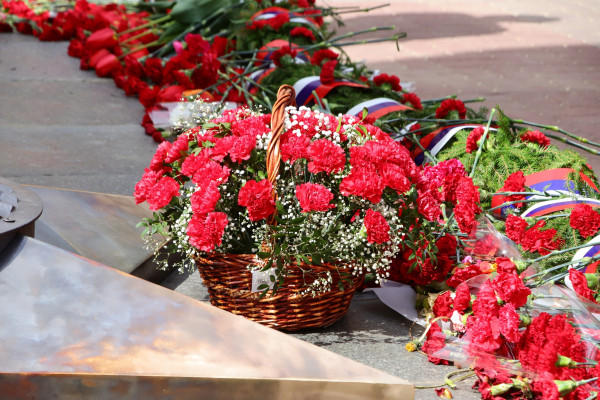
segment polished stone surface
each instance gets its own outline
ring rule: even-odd
[[[17,236],[0,255],[0,300],[11,307],[0,308],[0,343],[0,385],[3,394],[20,394],[15,398],[51,398],[58,394],[63,398],[110,399],[119,393],[119,399],[192,399],[192,395],[219,400],[242,399],[249,395],[269,400],[292,399],[340,399],[352,396],[367,400],[410,400],[414,398],[414,388],[408,382],[292,337],[172,291],[139,279],[28,237]]]

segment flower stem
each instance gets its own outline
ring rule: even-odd
[[[474,176],[476,169],[477,164],[482,153],[483,146],[486,139],[487,138],[492,119],[496,111],[496,109],[492,108],[489,118],[480,143],[473,165],[471,172],[469,176],[471,178]]]
[[[535,202],[548,201],[548,198],[545,198],[541,199],[533,199],[519,200],[508,202],[498,206],[486,210],[486,212],[492,211],[503,207],[520,203],[528,203]]]
[[[600,152],[596,150],[580,144],[576,142],[574,142],[559,136],[547,133],[545,135],[549,137],[559,141],[563,143],[571,145],[571,146],[579,148],[585,151],[595,155],[600,155]],[[591,142],[588,143],[595,145]]]
[[[146,23],[129,29],[121,32],[117,33],[117,37],[119,37],[125,34],[133,32],[150,26],[159,24],[161,22],[167,21],[171,19],[171,15],[166,15],[166,16],[150,21]]]
[[[562,254],[567,252],[583,248],[589,247],[595,245],[593,244],[588,243],[583,245],[582,245],[562,250],[557,252],[553,252],[549,254],[530,261],[526,261],[529,263],[539,262],[540,261],[556,255]]]
[[[527,125],[541,128],[561,133],[578,141],[584,143],[589,144],[596,147],[600,147],[599,143],[592,142],[585,138],[577,136],[562,129],[557,126],[552,126],[540,124],[532,122],[524,121],[521,119],[512,119],[508,119],[513,123]]]

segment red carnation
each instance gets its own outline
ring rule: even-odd
[[[312,173],[325,172],[330,173],[335,172],[339,172],[344,169],[346,163],[346,159],[344,151],[340,146],[327,139],[321,139],[312,143],[308,148],[307,152],[310,158],[310,161],[308,165],[308,170]]]
[[[292,50],[289,45],[285,45],[280,48],[274,51],[271,56],[271,61],[277,66],[281,66],[281,58],[285,56],[286,55],[290,55],[291,59],[294,59],[297,55],[298,51],[295,49]]]
[[[418,193],[417,202],[418,211],[423,217],[429,221],[437,221],[441,214],[441,209],[437,201],[430,190],[428,190],[423,192],[419,191]]]
[[[484,282],[477,294],[477,297],[474,301],[472,306],[475,316],[479,319],[489,319],[498,316],[500,308],[492,282],[488,280]]]
[[[145,202],[150,191],[154,186],[159,178],[161,178],[162,174],[161,172],[157,172],[150,169],[146,168],[144,174],[139,182],[135,185],[134,196],[137,205]]]
[[[513,305],[509,303],[502,307],[499,313],[500,331],[507,340],[511,342],[518,342],[520,338],[519,329],[520,318]]]
[[[293,134],[289,136],[289,138],[284,144],[283,139],[280,149],[283,161],[293,163],[297,160],[303,158],[307,159],[309,157],[308,152],[308,147],[310,144],[310,138],[306,136],[298,136]]]
[[[498,349],[502,345],[503,341],[500,335],[500,326],[498,318],[480,318],[475,319],[469,318],[467,325],[467,331],[469,334],[470,340],[469,347],[482,350],[485,352],[490,353]]]
[[[461,177],[456,189],[457,204],[454,210],[455,214],[455,218],[462,233],[471,234],[478,224],[475,220],[476,215],[482,211],[479,205],[479,194],[478,187],[472,184],[472,178],[465,177]]]
[[[191,154],[187,157],[186,157],[181,167],[181,174],[190,177],[192,177],[196,171],[197,171],[208,162],[208,158],[204,155],[200,155],[196,156],[195,154]]]
[[[423,108],[420,98],[414,93],[405,93],[402,97],[402,103],[410,102],[409,103],[413,106],[411,107],[417,110],[422,110]],[[413,130],[412,128],[411,126],[411,130]]]
[[[504,257],[498,257],[497,259],[496,257],[497,271],[498,273],[502,273],[518,275],[518,273],[516,265],[511,259]]]
[[[72,39],[70,42],[68,49],[68,55],[72,57],[80,58],[83,56],[84,52],[84,46],[82,42],[76,39]]]
[[[200,215],[194,214],[188,226],[187,233],[190,239],[190,244],[205,252],[210,252],[217,246],[221,246],[224,231],[228,223],[228,220],[226,214],[221,212],[213,212],[206,215]]]
[[[238,200],[238,204],[248,208],[249,218],[252,221],[257,221],[267,217],[275,212],[275,202],[272,198],[272,185],[266,178],[259,182],[252,180],[247,181],[246,183],[239,192]]]
[[[575,229],[585,238],[589,237],[596,234],[600,228],[600,214],[593,209],[590,205],[584,204],[577,204],[572,211],[570,217],[570,224],[571,228]]]
[[[179,185],[173,178],[169,177],[163,177],[158,180],[155,186],[151,189],[147,195],[147,199],[146,200],[150,206],[149,209],[155,211],[164,207],[169,204],[172,198],[179,196]]]
[[[461,283],[457,288],[455,294],[453,305],[453,309],[461,314],[471,306],[471,297],[469,288],[467,284]]]
[[[156,171],[160,171],[164,169],[164,161],[171,147],[171,142],[163,142],[158,146],[154,156],[150,164],[149,169]]]
[[[528,224],[526,220],[518,216],[512,215],[508,215],[506,222],[506,235],[517,244],[520,244],[522,240],[526,230],[528,226]]]
[[[521,307],[526,304],[528,296],[532,293],[529,288],[525,287],[521,278],[514,274],[498,273],[496,277],[492,281],[493,287],[500,298],[504,301],[511,304],[516,308]]]
[[[466,109],[463,102],[459,100],[453,99],[447,99],[442,102],[440,106],[436,111],[436,118],[440,119],[444,118],[452,111],[457,111],[460,119],[464,119],[466,116]]]
[[[428,355],[428,361],[440,365],[438,364],[448,365],[448,361],[433,357],[432,355],[445,347],[445,336],[437,323],[433,323],[427,333],[427,338],[426,342],[422,345],[422,351]]]
[[[513,173],[508,177],[504,183],[503,187],[499,189],[499,192],[515,192],[517,193],[525,191],[525,185],[526,179],[522,171],[518,171]],[[510,202],[514,201],[525,200],[525,195],[511,195],[504,197],[504,202]],[[513,205],[519,208],[524,204],[522,203],[517,203]]]
[[[325,84],[329,84],[334,83],[335,79],[334,76],[334,72],[336,65],[337,67],[338,61],[336,60],[332,60],[323,64],[320,75],[320,79],[321,83]]]
[[[452,202],[452,204],[456,204],[457,202],[456,190],[461,179],[464,175],[461,173],[453,173],[444,177],[442,188],[442,192],[444,201]]]
[[[551,229],[543,231],[539,229],[545,226],[546,221],[538,221],[533,227],[526,231],[520,243],[524,250],[531,252],[538,251],[540,255],[547,255],[553,250],[559,249],[565,241],[559,238],[555,240],[556,229]]]
[[[158,58],[147,58],[144,63],[145,74],[152,80],[152,82],[158,85],[162,83],[163,77],[163,71],[162,60]]]
[[[290,21],[290,18],[288,13],[280,13],[282,14],[278,14],[274,17],[267,20],[268,25],[270,25],[275,31],[279,31],[279,30],[282,26]]]
[[[594,296],[595,292],[589,289],[587,279],[584,273],[576,269],[572,268],[569,271],[569,278],[573,287],[574,291],[579,295],[583,297],[592,302],[597,303]]]
[[[197,170],[193,173],[192,182],[198,185],[203,185],[207,180],[217,182],[217,184],[221,184],[227,182],[230,174],[230,170],[229,168],[211,160],[207,160],[207,161],[201,164]],[[200,160],[199,164],[202,162]]]
[[[440,317],[444,316],[449,318],[453,315],[453,310],[451,306],[453,305],[453,300],[451,296],[451,291],[446,291],[436,297],[432,310],[435,317]]]
[[[132,76],[126,79],[123,86],[126,96],[134,96],[139,94],[144,88],[148,87],[148,84],[142,81],[138,77]]]
[[[565,314],[559,314],[552,317],[546,313],[541,313],[535,317],[522,335],[516,350],[519,355],[519,360],[523,367],[534,372],[542,373],[546,372],[552,374],[554,380],[583,379],[586,373],[586,368],[555,367],[558,354],[578,362],[585,362],[586,348]]]
[[[218,60],[217,55],[214,51],[208,51],[203,54],[200,68],[195,68],[191,75],[191,79],[195,88],[204,89],[216,83],[219,77],[218,72],[221,66],[221,62]]]
[[[482,127],[477,127],[471,131],[466,141],[466,150],[464,150],[468,153],[471,153],[478,150],[479,146],[477,143],[482,137],[484,132],[484,128]]]
[[[329,204],[334,197],[330,190],[324,186],[319,184],[306,183],[296,186],[296,196],[298,199],[303,212],[318,211],[327,211],[336,207],[334,204]]]
[[[390,241],[389,232],[390,228],[388,223],[381,213],[370,209],[368,209],[364,221],[365,226],[367,231],[367,239],[369,243],[375,243],[382,244]]]
[[[539,131],[528,131],[520,137],[523,142],[528,142],[537,143],[540,147],[545,148],[549,146],[550,145],[550,141],[544,134]]]
[[[311,62],[312,65],[321,65],[321,64],[325,59],[330,60],[336,60],[339,56],[340,55],[336,53],[329,49],[322,49],[317,51],[312,55]]]
[[[483,274],[482,270],[478,266],[473,264],[468,266],[464,268],[457,268],[451,276],[447,281],[448,286],[453,287],[457,287],[462,283],[473,277]]]
[[[153,106],[157,101],[160,90],[160,86],[155,86],[151,88],[149,87],[143,89],[139,94],[139,101],[145,108],[149,108]]]
[[[560,396],[556,383],[550,379],[537,379],[532,384],[532,390],[535,400],[559,400]]]
[[[207,40],[203,39],[201,35],[199,34],[188,33],[185,37],[185,41],[187,45],[187,50],[193,55],[197,55],[206,52],[210,50],[210,44]]]
[[[263,121],[262,117],[251,117],[241,120],[232,121],[230,130],[233,135],[238,136],[250,136],[256,138],[265,134],[269,132],[269,128],[265,122]]]
[[[411,187],[411,183],[407,177],[405,176],[404,171],[401,167],[395,164],[389,163],[385,163],[379,168],[379,172],[383,180],[384,185],[393,189],[399,194],[407,192]]]
[[[198,190],[196,190],[190,198],[192,210],[196,215],[205,214],[214,211],[217,203],[222,198],[218,187],[219,183],[215,181],[210,181],[209,179],[205,179],[202,183],[198,185]]]
[[[346,196],[354,195],[368,200],[375,204],[380,203],[384,188],[384,184],[383,181],[376,172],[366,167],[360,167],[358,168],[353,168],[349,176],[344,177],[340,185],[340,190],[343,195]]]
[[[312,31],[311,30],[304,27],[295,27],[290,31],[290,35],[293,37],[304,37],[312,41],[315,41],[315,37]]]
[[[243,136],[238,138],[234,141],[229,153],[232,161],[240,163],[245,160],[247,160],[250,158],[252,151],[256,145],[256,137],[250,136]]]
[[[382,86],[384,84],[389,84],[391,88],[391,90],[396,91],[400,91],[403,89],[400,85],[400,80],[397,76],[393,75],[389,75],[385,73],[383,73],[378,75],[373,78],[373,82],[378,86]]]
[[[227,136],[218,140],[212,150],[211,154],[211,158],[219,162],[223,160],[229,153],[237,139],[237,136]]]
[[[186,134],[181,135],[174,141],[165,158],[165,163],[172,163],[178,160],[182,157],[182,152],[186,152],[189,147],[189,140]]]
[[[135,76],[142,79],[145,78],[145,72],[144,68],[140,62],[136,58],[131,55],[127,55],[125,58],[125,74],[129,76]]]

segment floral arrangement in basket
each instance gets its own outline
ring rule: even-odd
[[[457,195],[464,200],[457,208],[457,217],[467,230],[475,223],[476,190],[462,168],[455,166],[456,184],[443,195],[427,175],[431,171],[417,168],[407,149],[378,128],[356,117],[345,115],[335,116],[293,105],[293,87],[282,86],[272,115],[264,115],[245,108],[229,110],[218,117],[207,109],[203,125],[184,132],[174,143],[162,142],[135,191],[137,203],[147,201],[153,210],[162,210],[151,220],[146,220],[147,234],[161,233],[172,239],[167,251],[183,251],[189,259],[216,254],[252,254],[263,261],[250,267],[265,270],[274,269],[273,295],[281,288],[291,265],[303,267],[307,279],[302,294],[315,296],[331,290],[341,290],[353,286],[351,277],[369,273],[377,282],[389,276],[389,268],[397,254],[407,250],[407,271],[416,275],[424,268],[443,277],[452,266],[451,257],[455,258],[456,240],[439,229],[446,207],[457,206]],[[321,274],[311,271],[310,266],[325,263],[340,267]],[[452,163],[445,163],[445,172],[436,170],[439,178],[451,173]],[[339,274],[337,288],[331,288],[332,274]],[[260,286],[262,296],[266,296],[270,287]]]

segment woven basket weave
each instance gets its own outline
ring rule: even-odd
[[[302,269],[309,269],[320,274],[330,271],[332,276],[331,291],[315,296],[301,294],[312,281],[298,266],[292,265],[288,266],[283,286],[278,289],[274,297],[271,292],[259,300],[260,292],[251,293],[252,283],[252,273],[246,268],[250,265],[259,265],[260,261],[254,254],[228,254],[214,253],[204,257],[195,258],[199,272],[208,290],[212,305],[275,329],[295,331],[301,329],[323,327],[333,324],[346,314],[355,291],[361,282],[362,277],[353,276],[351,288],[347,283],[343,292],[336,289],[341,278],[338,272],[351,272],[351,268],[325,263],[321,266],[303,264]],[[274,186],[280,168],[281,156],[279,151],[280,137],[284,129],[285,107],[295,106],[295,91],[290,85],[282,85],[278,92],[278,97],[272,111],[272,128],[273,136],[267,150],[267,165],[268,179]],[[269,219],[270,224],[274,224],[274,214]],[[276,198],[275,189],[272,195]]]

